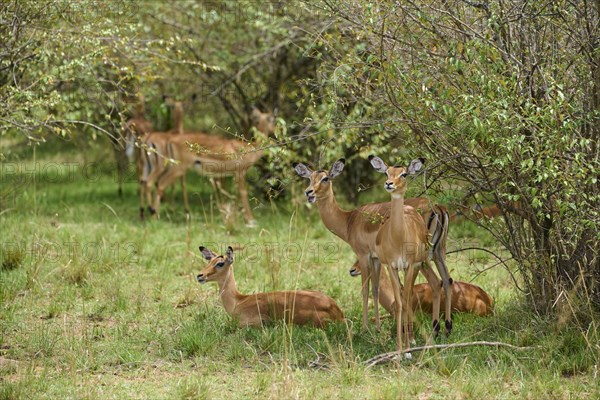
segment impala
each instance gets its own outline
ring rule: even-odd
[[[392,287],[396,304],[397,342],[397,350],[402,348],[402,332],[404,327],[406,347],[410,348],[410,340],[413,336],[413,323],[414,317],[411,306],[413,288],[417,272],[421,271],[432,288],[433,306],[433,326],[436,334],[439,330],[440,286],[441,281],[433,271],[429,262],[433,258],[433,254],[429,249],[429,231],[420,214],[413,207],[405,205],[404,196],[407,187],[406,176],[415,174],[423,167],[424,159],[413,160],[408,168],[397,166],[389,167],[379,157],[369,156],[369,161],[378,172],[385,173],[387,177],[384,187],[391,195],[391,217],[382,225],[377,234],[375,244],[370,250],[372,259],[385,264],[392,283]],[[451,310],[446,311],[446,330],[448,334],[451,329]],[[398,270],[405,270],[405,284],[403,288],[399,278]],[[451,294],[447,291],[447,305],[451,298]],[[446,270],[444,274],[450,279]],[[403,315],[406,308],[406,317]]]
[[[493,301],[489,295],[480,287],[466,282],[454,281],[452,285],[452,311],[459,312],[472,313],[478,316],[484,316],[491,315],[493,311]],[[425,312],[432,312],[433,308],[433,299],[431,286],[424,283],[413,286],[413,290],[412,311],[419,310]],[[445,296],[445,292],[441,292],[441,300],[444,301]]]
[[[175,135],[183,135],[183,106],[181,102],[174,102],[167,98],[167,104],[172,106],[173,129],[166,132],[152,132],[138,138],[139,144],[138,180],[140,184],[140,218],[144,219],[145,199],[147,202],[149,211],[151,215],[155,213],[152,203],[152,189],[155,183],[167,167],[168,159],[168,153],[167,144],[170,138]],[[185,176],[181,176],[181,183],[185,207],[186,211],[189,210],[186,185]]]
[[[154,129],[151,122],[144,118],[145,108],[144,97],[140,92],[138,95],[138,99],[133,116],[123,125],[123,130],[122,137],[125,141],[125,154],[126,158],[123,156],[120,145],[117,149],[118,176],[119,196],[121,196],[122,192],[123,175],[126,167],[127,159],[133,161],[135,154],[135,143],[137,139],[143,137]],[[139,177],[141,169],[141,157],[137,157],[135,160]]]
[[[199,249],[203,256],[209,263],[197,276],[197,281],[202,284],[209,282],[217,282],[219,289],[219,296],[227,313],[239,321],[240,325],[260,327],[269,322],[279,320],[299,325],[310,325],[321,327],[332,321],[344,321],[344,315],[334,300],[321,292],[305,290],[289,291],[282,291],[245,295],[240,293],[237,288],[233,270],[233,247],[228,247],[225,255],[218,255],[201,245]]]
[[[389,202],[368,204],[353,210],[347,211],[341,209],[336,202],[331,182],[335,178],[343,171],[345,160],[341,159],[334,163],[330,171],[313,171],[303,163],[294,163],[294,169],[299,176],[309,179],[310,183],[305,192],[308,202],[316,204],[323,222],[330,231],[349,244],[358,258],[357,263],[365,274],[361,274],[363,306],[362,323],[365,328],[368,322],[368,310],[369,284],[371,280],[371,273],[369,255],[369,250],[373,245],[378,231],[382,224],[389,218],[391,207]],[[433,249],[436,259],[444,260],[445,254],[445,242],[447,235],[447,213],[443,207],[435,206],[431,210],[428,199],[419,198],[407,199],[407,202],[422,211],[424,220],[433,233]],[[379,285],[379,279],[373,278],[373,294],[376,325],[379,329],[379,318],[378,307],[379,303],[389,312],[394,315],[395,304],[392,289],[386,275],[381,278],[381,289]],[[378,278],[379,268],[374,268]]]
[[[154,201],[154,211],[159,214],[160,199],[166,187],[170,186],[178,177],[184,176],[189,168],[194,167],[200,174],[210,177],[222,177],[233,176],[237,183],[246,221],[249,226],[256,226],[256,222],[253,216],[249,202],[245,179],[248,171],[262,156],[262,150],[257,150],[243,141],[202,133],[186,133],[168,138],[166,146],[169,158],[175,160],[176,164],[169,166],[159,178]],[[269,113],[263,113],[259,119],[260,125],[267,135],[273,132],[275,127],[273,116]],[[191,151],[189,147],[195,147],[198,151]],[[266,120],[266,124],[261,123]]]
[[[493,300],[483,289],[475,285],[465,282],[457,281],[453,281],[451,288],[451,296],[452,312],[459,312],[472,313],[479,316],[483,316],[490,315],[493,310]],[[431,314],[433,310],[433,292],[429,284],[424,283],[413,286],[413,296],[412,307],[413,311],[420,310]],[[353,277],[360,276],[362,272],[359,264],[356,262],[348,273]],[[445,292],[441,291],[441,303],[445,303]]]

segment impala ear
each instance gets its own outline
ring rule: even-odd
[[[375,170],[379,172],[384,173],[387,171],[388,167],[386,163],[380,158],[373,155],[370,155],[368,158],[371,164],[374,168]]]
[[[426,161],[422,158],[419,158],[412,160],[408,168],[408,170],[409,174],[413,175],[420,171],[423,166],[424,166],[425,162]]]
[[[294,163],[293,166],[297,174],[302,177],[306,178],[310,178],[311,174],[312,174],[312,170],[305,165],[301,163]]]
[[[230,245],[227,249],[226,256],[226,260],[229,264],[233,263],[233,249]]]
[[[336,177],[341,174],[345,165],[345,158],[344,160],[343,158],[338,160],[333,164],[331,169],[329,173],[329,178],[332,179]]]
[[[216,254],[214,253],[210,250],[202,246],[200,246],[199,249],[203,256],[207,261],[209,261],[216,257]]]

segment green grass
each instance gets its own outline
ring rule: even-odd
[[[349,247],[326,230],[314,210],[303,205],[292,209],[285,201],[255,209],[259,229],[245,228],[239,213],[237,227],[225,227],[215,206],[211,206],[210,188],[202,178],[189,174],[190,199],[193,211],[188,227],[178,191],[175,206],[166,205],[160,221],[139,222],[136,183],[127,182],[122,200],[116,196],[116,183],[110,166],[101,160],[112,160],[111,152],[97,145],[86,159],[73,148],[63,148],[55,143],[38,149],[34,163],[32,148],[18,145],[1,149],[5,156],[2,172],[0,302],[0,399],[31,398],[316,398],[597,398],[600,394],[598,370],[600,348],[595,324],[586,328],[574,323],[560,325],[533,315],[522,306],[509,274],[499,266],[477,274],[497,261],[482,251],[455,253],[447,259],[455,280],[473,279],[496,299],[496,315],[486,318],[456,314],[453,335],[437,342],[498,341],[537,348],[519,352],[501,348],[477,347],[414,354],[412,362],[366,369],[362,363],[372,356],[395,349],[391,319],[384,319],[381,332],[360,329],[360,279],[347,275],[355,259]],[[235,268],[239,289],[244,292],[302,288],[320,290],[334,297],[347,316],[347,323],[330,325],[324,330],[275,324],[262,329],[238,328],[218,302],[216,286],[198,286],[194,277],[204,264],[196,249],[201,244],[222,252],[226,245],[237,247]],[[478,246],[498,251],[493,238],[467,223],[451,228],[449,249]],[[417,344],[425,344],[431,322],[428,315],[418,315]],[[93,163],[99,172],[92,176],[82,171]]]

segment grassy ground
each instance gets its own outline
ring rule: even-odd
[[[3,142],[0,223],[2,269],[0,275],[0,399],[25,398],[421,398],[599,398],[597,328],[586,331],[540,319],[522,308],[509,274],[499,267],[477,274],[496,261],[484,252],[456,253],[447,260],[455,280],[473,281],[491,294],[496,302],[495,316],[485,318],[457,314],[452,337],[437,342],[499,341],[535,349],[519,352],[502,348],[479,347],[415,353],[413,361],[366,369],[362,363],[370,357],[394,349],[391,319],[384,320],[382,332],[360,328],[360,279],[348,276],[354,257],[349,247],[325,230],[315,210],[282,202],[256,208],[259,228],[246,228],[238,215],[238,225],[225,227],[203,179],[190,176],[191,219],[187,222],[179,201],[165,208],[161,221],[139,222],[136,186],[131,176],[122,199],[117,198],[114,174],[105,161],[113,156],[101,147],[90,149],[86,159],[70,145],[50,143],[36,150],[35,159],[32,147]],[[241,292],[302,288],[320,290],[334,297],[347,316],[347,324],[330,325],[326,330],[276,325],[261,329],[238,329],[218,303],[216,286],[199,286],[194,278],[204,264],[196,250],[201,244],[222,252],[227,244],[236,247],[236,276]],[[473,245],[495,248],[493,240],[468,223],[450,228],[451,249]],[[417,330],[418,344],[425,344],[431,319],[420,315]],[[303,188],[306,182],[293,181],[295,189]]]

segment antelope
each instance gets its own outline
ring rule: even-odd
[[[480,204],[476,204],[469,209],[468,208],[468,213],[460,210],[453,215],[453,219],[460,221],[466,217],[472,220],[478,221],[483,219],[486,220],[490,220],[497,217],[504,216],[503,212],[497,204],[493,204],[485,207]],[[519,213],[521,206],[518,201],[512,201],[505,204],[505,211],[509,213]]]
[[[151,122],[145,119],[144,115],[145,111],[144,96],[140,92],[137,97],[138,99],[133,116],[123,125],[123,134],[122,136],[125,140],[125,155],[128,160],[133,161],[135,154],[135,141],[149,133],[153,130],[153,126]],[[123,172],[126,166],[126,159],[122,157],[122,153],[119,147],[117,156],[118,166],[118,175],[119,197],[122,193]],[[141,157],[137,157],[136,162],[138,177],[141,170]]]
[[[170,158],[177,161],[177,165],[171,165],[159,178],[154,201],[154,209],[158,216],[160,204],[160,199],[166,187],[172,184],[175,179],[184,175],[190,167],[195,167],[200,174],[210,177],[220,177],[233,176],[236,180],[244,211],[244,216],[248,226],[256,226],[257,224],[253,216],[249,202],[245,179],[247,172],[261,157],[263,153],[261,150],[255,150],[248,144],[239,140],[222,138],[223,137],[201,133],[183,133],[185,134],[170,137],[167,142],[167,150]],[[262,113],[259,119],[260,126],[267,131],[262,133],[267,135],[273,132],[275,128],[273,116],[269,113]],[[192,152],[189,146],[198,148],[199,152]]]
[[[336,202],[331,182],[343,171],[345,160],[341,159],[334,163],[330,171],[313,171],[303,163],[293,163],[295,171],[299,176],[309,179],[310,183],[305,192],[308,202],[316,204],[323,222],[328,229],[351,246],[358,259],[357,263],[362,271],[368,271],[364,274],[360,274],[362,282],[362,325],[366,328],[368,321],[368,311],[369,285],[371,273],[369,266],[370,262],[369,254],[379,229],[384,222],[389,219],[391,208],[390,202],[368,204],[349,211],[342,210]],[[434,254],[443,260],[445,256],[445,242],[447,235],[447,213],[443,207],[436,206],[431,210],[427,199],[419,198],[405,200],[410,204],[423,211],[423,219],[434,232]],[[373,293],[376,328],[380,327],[378,308],[380,303],[390,314],[395,315],[395,302],[390,282],[385,274],[381,280],[381,291],[379,285],[379,279],[373,279]]]
[[[493,310],[493,300],[484,290],[477,286],[466,282],[454,281],[451,286],[452,292],[452,311],[470,313],[480,316],[490,315]],[[429,313],[433,311],[433,296],[431,287],[427,284],[418,284],[413,287],[413,295],[412,308],[413,312],[419,310]],[[362,273],[359,263],[355,263],[348,273],[353,277],[360,276]],[[445,303],[445,292],[441,291],[441,303]],[[407,201],[413,199],[405,199]]]
[[[344,315],[334,300],[321,292],[308,290],[282,291],[244,295],[239,292],[237,288],[233,270],[233,247],[228,247],[225,256],[217,255],[207,248],[200,246],[199,250],[203,256],[209,263],[197,276],[197,281],[202,284],[213,281],[218,283],[219,291],[219,296],[227,313],[234,318],[238,320],[241,326],[261,327],[268,322],[279,320],[298,325],[311,325],[321,328],[330,321],[344,321]]]
[[[174,128],[166,132],[151,132],[139,139],[141,143],[138,166],[138,180],[140,184],[140,217],[144,220],[144,200],[147,201],[149,211],[151,215],[155,214],[155,210],[152,206],[152,189],[156,181],[166,169],[167,160],[164,158],[167,154],[167,144],[169,139],[175,135],[181,135],[184,133],[183,128],[183,106],[181,102],[177,102],[167,99],[167,104],[173,107],[172,115]],[[186,212],[189,208],[185,176],[181,176],[181,184]]]
[[[433,257],[433,253],[429,249],[429,231],[420,214],[412,207],[405,204],[404,196],[407,184],[406,177],[417,173],[423,167],[424,159],[416,159],[412,161],[408,168],[397,166],[389,167],[379,157],[369,156],[369,161],[378,172],[385,173],[387,177],[384,187],[391,195],[391,214],[389,220],[385,221],[377,233],[375,242],[371,249],[371,259],[385,264],[392,283],[392,287],[396,304],[395,308],[397,328],[397,349],[402,350],[402,327],[404,327],[406,348],[410,348],[410,340],[413,336],[413,324],[414,316],[411,308],[413,287],[418,271],[422,272],[432,289],[433,307],[433,325],[435,334],[439,331],[440,297],[440,291],[441,281],[431,267],[429,262]],[[445,316],[446,320],[446,333],[448,334],[452,327],[451,316],[451,309],[447,307]],[[446,290],[446,306],[451,301],[450,284],[444,285]],[[400,269],[405,272],[405,284],[403,288],[398,275]],[[449,281],[448,270],[439,273]],[[406,318],[403,314],[406,307]],[[372,279],[377,279],[376,273]]]
[[[454,281],[452,285],[452,311],[459,312],[472,313],[478,316],[487,316],[492,314],[493,310],[493,301],[489,295],[480,287],[466,282]],[[424,312],[431,312],[433,308],[432,288],[427,284],[424,283],[413,286],[413,293],[412,308],[413,312],[419,309]],[[445,293],[441,291],[441,298],[443,303],[445,297]]]

